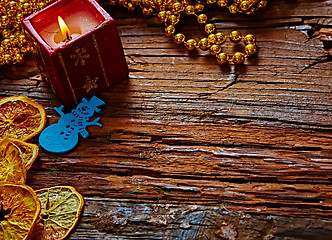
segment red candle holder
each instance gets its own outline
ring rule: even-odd
[[[80,102],[82,97],[89,97],[97,94],[103,91],[110,86],[127,78],[128,74],[128,69],[115,21],[98,3],[93,0],[60,0],[29,16],[23,20],[23,24],[34,40],[37,52],[35,58],[42,76],[49,82],[54,92],[60,101],[66,106],[71,106]],[[68,27],[70,32],[66,32],[65,36],[61,31],[58,22],[59,15],[64,20]]]

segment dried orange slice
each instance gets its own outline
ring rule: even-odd
[[[38,197],[41,202],[41,210],[40,217],[33,231],[32,239],[39,240],[39,239],[50,240],[58,240],[66,238],[75,226],[79,218],[79,216],[84,204],[83,198],[73,187],[67,186],[57,186],[55,187],[47,188],[36,191]]]
[[[38,218],[40,211],[40,203],[35,192],[28,186],[20,184],[9,183],[5,182],[0,182],[0,239],[23,239],[21,240],[27,239],[31,232]]]
[[[39,150],[39,149],[38,145],[30,143],[27,143],[18,139],[12,138],[6,138],[1,141],[0,142],[0,156],[2,156],[5,150],[9,143],[11,143],[18,147],[21,153],[22,161],[23,159],[23,164],[27,170],[29,169],[34,161],[37,157]]]
[[[31,138],[42,131],[46,123],[46,114],[45,110],[42,105],[41,105],[25,96],[13,96],[11,97],[7,97],[0,100],[0,140],[9,137],[16,138],[24,141]]]
[[[26,179],[26,170],[22,160],[21,154],[19,149],[14,144],[10,143],[9,143],[5,149],[2,156],[0,158],[0,181],[4,181],[16,183],[25,183]]]

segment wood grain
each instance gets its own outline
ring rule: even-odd
[[[329,240],[332,229],[331,221],[327,221],[307,218],[293,218],[278,216],[248,214],[241,212],[232,213],[227,211],[227,207],[222,208],[218,207],[209,207],[193,205],[182,206],[171,204],[148,204],[132,203],[124,201],[114,201],[114,199],[103,199],[87,198],[86,208],[79,224],[89,231],[79,228],[71,235],[71,239],[93,239],[97,238],[102,239],[209,239],[213,240],[224,239],[232,240],[237,239],[255,240],[260,239],[303,239],[310,240],[314,239]]]
[[[183,47],[175,45],[172,40],[164,36],[162,27],[155,18],[145,18],[136,13],[131,14],[120,8],[106,8],[117,21],[120,34],[130,71],[129,79],[104,92],[100,97],[107,103],[99,115],[103,127],[89,127],[90,138],[84,140],[71,152],[64,154],[51,154],[41,149],[39,156],[28,173],[28,184],[36,189],[57,185],[72,185],[85,197],[86,205],[81,220],[70,239],[313,239],[326,240],[332,235],[332,122],[331,65],[332,39],[329,31],[332,27],[332,2],[327,0],[311,1],[307,0],[289,1],[270,1],[267,9],[251,17],[233,16],[223,10],[210,8],[206,9],[211,22],[215,23],[219,31],[227,33],[238,28],[243,34],[252,33],[258,37],[259,56],[248,60],[244,66],[219,67],[215,59],[205,52],[188,53]],[[48,116],[48,124],[56,123],[59,117],[52,108],[60,105],[48,86],[41,80],[30,58],[25,64],[0,68],[0,80],[1,97],[19,94],[27,95],[45,106]],[[193,37],[203,36],[202,27],[192,23],[193,19],[187,16],[179,29]],[[229,53],[242,47],[226,44],[222,49]]]

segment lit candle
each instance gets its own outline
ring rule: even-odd
[[[64,20],[59,16],[58,17],[59,27],[60,27],[61,33],[62,35],[59,34],[60,32],[56,33],[54,37],[54,42],[58,43],[62,42],[66,42],[70,41],[73,37],[72,35],[71,37],[71,33]],[[62,39],[63,38],[65,39]]]
[[[119,36],[114,19],[94,0],[58,0],[40,11],[33,14],[24,19],[23,23],[27,30],[35,41],[35,47],[37,50],[36,60],[43,77],[49,81],[53,90],[62,103],[67,106],[72,106],[80,101],[84,97],[90,97],[103,91],[110,86],[127,78],[128,74],[128,70]]]
[[[44,23],[40,24],[39,30],[39,34],[50,47],[56,48],[63,44],[63,35],[61,31],[61,27],[59,27],[60,23],[58,23],[62,20],[64,24],[68,29],[71,34],[71,38],[76,38],[81,35],[97,27],[100,23],[97,18],[87,11],[81,11],[75,12],[66,16],[66,22],[60,17],[62,16],[57,16],[57,21],[55,21],[53,17],[45,21],[50,23],[48,24]]]

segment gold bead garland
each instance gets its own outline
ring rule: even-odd
[[[28,42],[26,38],[25,32],[21,23],[24,18],[32,13],[37,11],[41,9],[51,2],[51,0],[1,0],[0,5],[0,13],[1,17],[0,22],[0,65],[16,63],[20,62],[25,54],[31,52],[32,48]]]
[[[199,49],[204,50],[209,50],[210,54],[216,57],[218,63],[221,64],[233,63],[237,65],[243,64],[245,58],[256,55],[257,52],[256,39],[251,33],[243,37],[239,31],[232,31],[228,36],[221,32],[216,32],[216,26],[211,23],[207,23],[208,18],[206,14],[202,13],[206,5],[215,4],[223,8],[227,8],[230,13],[234,14],[238,13],[250,15],[262,8],[266,7],[268,1],[264,0],[110,0],[109,4],[113,6],[118,4],[126,8],[130,11],[134,11],[135,8],[141,8],[144,16],[148,17],[152,15],[157,15],[159,21],[165,25],[165,35],[173,38],[174,42],[179,45],[184,45],[187,50],[191,51]],[[180,21],[182,15],[194,16],[199,24],[204,25],[204,31],[207,36],[198,40],[192,39],[186,39],[186,36],[182,33],[176,33],[176,26]],[[244,49],[244,53],[237,52],[230,56],[226,53],[222,52],[222,46],[227,40],[227,39],[236,44],[240,43],[242,39],[245,45]]]
[[[188,51],[192,51],[197,49],[208,50],[212,56],[215,56],[219,64],[233,63],[236,64],[242,64],[247,57],[257,54],[256,39],[251,33],[243,37],[238,31],[233,31],[228,35],[216,31],[215,25],[211,23],[207,23],[208,18],[206,14],[202,13],[206,5],[214,4],[226,9],[233,14],[240,13],[248,15],[252,14],[257,10],[264,8],[267,4],[267,0],[106,0],[100,0],[100,3],[113,6],[117,4],[123,6],[131,12],[138,8],[142,10],[143,15],[147,17],[157,15],[159,21],[165,25],[165,35],[173,38],[174,42],[179,45],[184,45]],[[20,62],[23,58],[24,54],[31,52],[34,48],[27,42],[25,32],[22,26],[21,21],[28,15],[41,9],[54,0],[1,0],[0,5],[0,11],[1,15],[0,24],[0,66],[6,64],[14,64]],[[198,40],[192,39],[187,39],[183,33],[176,33],[176,27],[182,15],[194,16],[199,24],[204,25],[204,31],[207,36]],[[244,53],[237,52],[230,56],[226,53],[222,52],[222,45],[228,40],[236,44],[243,40],[245,44]]]
[[[159,21],[165,24],[165,35],[168,36],[173,37],[175,43],[180,45],[183,44],[187,50],[192,51],[198,49],[205,50],[209,50],[210,54],[216,57],[219,64],[233,63],[237,65],[243,64],[245,58],[256,55],[257,52],[256,39],[251,33],[243,37],[239,31],[232,31],[227,37],[224,33],[216,32],[216,26],[211,23],[207,23],[208,16],[202,12],[205,5],[217,3],[220,7],[225,7],[233,14],[238,13],[242,13],[249,15],[253,13],[257,10],[266,6],[267,1],[263,0],[236,0],[232,1],[222,0],[206,0],[202,1],[198,0],[194,2],[187,0],[170,0],[165,4],[157,6],[153,5],[153,1],[150,0],[150,4],[157,13]],[[192,15],[196,17],[198,23],[204,26],[204,31],[207,36],[202,38],[198,41],[194,39],[187,39],[183,33],[176,33],[175,25],[179,23],[181,15]],[[233,56],[229,56],[227,53],[223,53],[221,45],[225,43],[227,39],[236,44],[238,44],[243,38],[245,45],[244,53],[236,52]],[[122,5],[126,8],[126,3]]]

